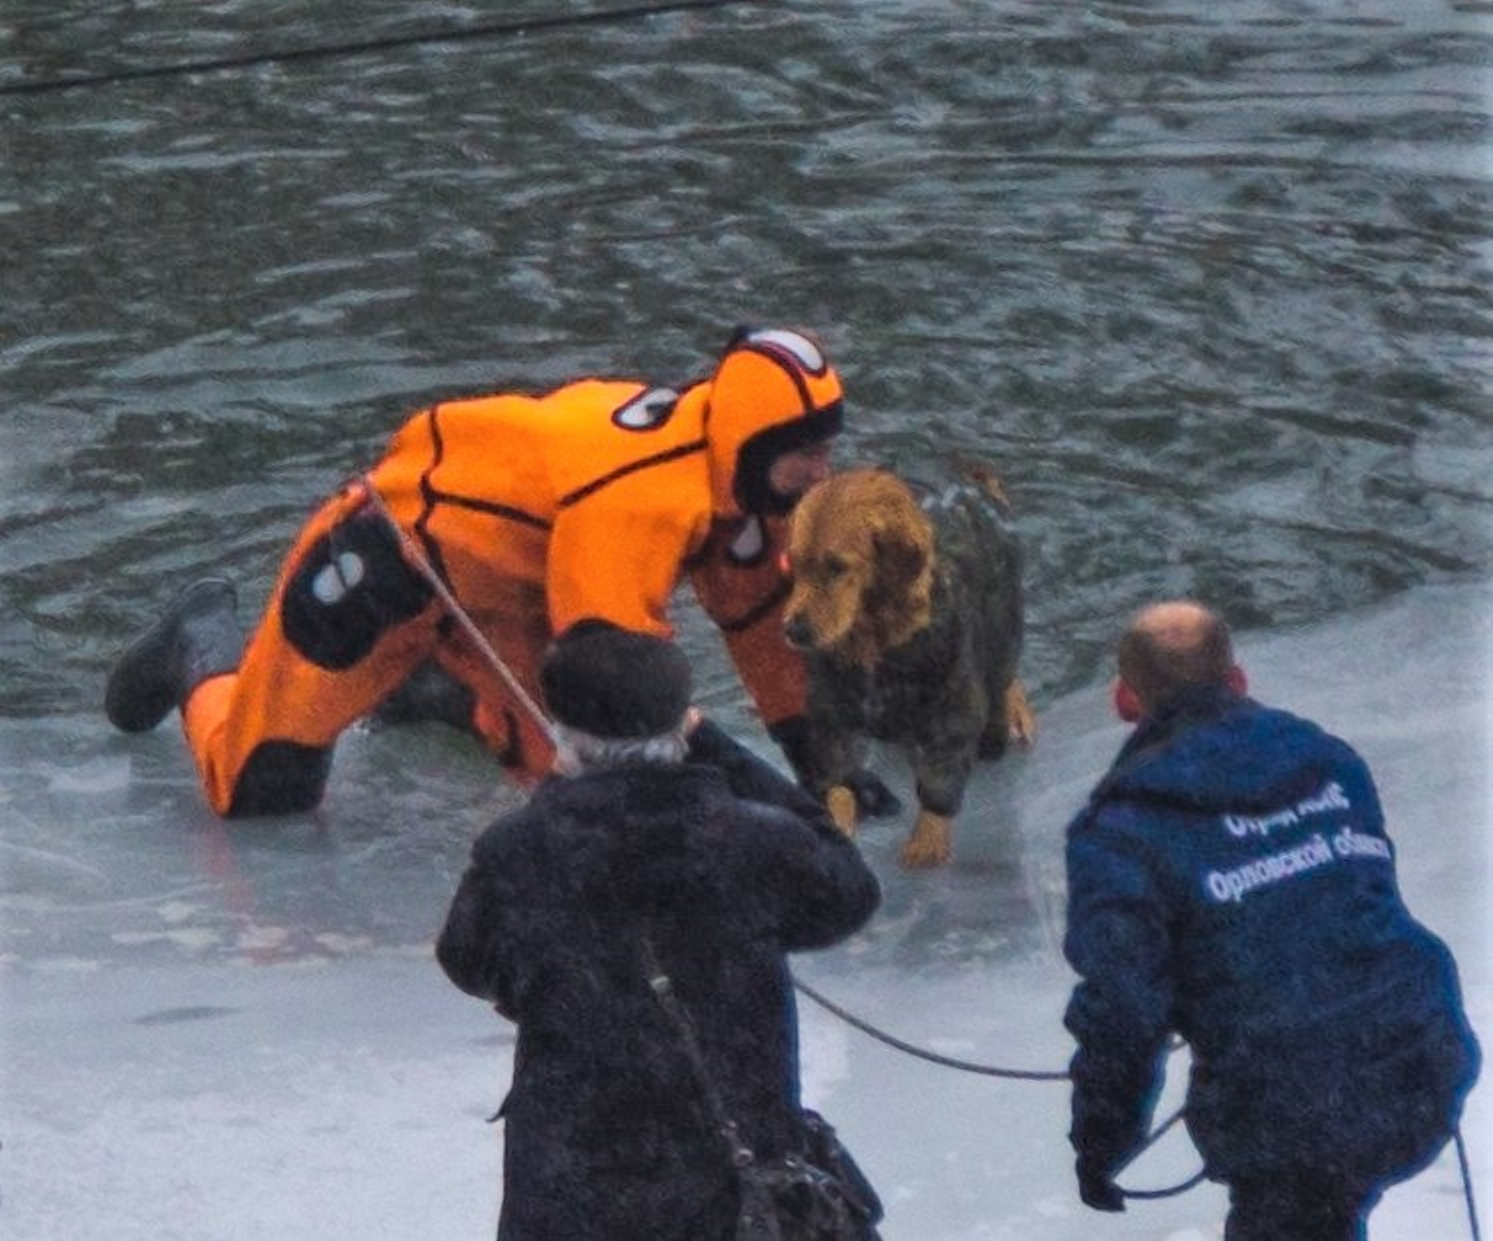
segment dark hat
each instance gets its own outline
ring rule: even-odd
[[[584,620],[570,627],[554,642],[540,669],[540,684],[549,713],[560,724],[597,737],[621,739],[644,738],[668,733],[678,727],[689,705],[692,692],[690,661],[674,643],[597,620]]]

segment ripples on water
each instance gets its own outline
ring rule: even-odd
[[[845,369],[854,412],[844,458],[893,456],[921,466],[951,451],[989,454],[1008,480],[1029,545],[1030,637],[1026,676],[1040,698],[1096,677],[1120,616],[1155,594],[1192,591],[1219,602],[1243,628],[1305,622],[1424,582],[1489,569],[1489,8],[1486,4],[1293,2],[1073,4],[900,2],[756,7],[0,100],[0,224],[7,254],[0,345],[6,451],[0,465],[0,711],[14,715],[96,711],[100,675],[118,642],[187,577],[222,564],[260,600],[287,540],[316,498],[372,458],[404,412],[437,395],[503,385],[544,386],[590,370],[678,379],[695,373],[741,319],[806,323],[822,331]],[[129,6],[15,0],[0,20],[0,83],[372,37],[544,11],[412,3],[305,3]]]

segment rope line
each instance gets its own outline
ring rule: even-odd
[[[1473,1241],[1481,1241],[1481,1236],[1473,1189],[1473,1184],[1468,1154],[1460,1125],[1454,1132],[1455,1147],[1464,1188],[1464,1195],[1468,1212],[1470,1232]]]
[[[837,1017],[878,1041],[917,1058],[962,1071],[1011,1080],[1048,1082],[1070,1081],[1068,1071],[1020,1070],[987,1065],[947,1056],[906,1042],[879,1029],[829,1000],[811,986],[795,978],[794,985],[796,989]],[[1143,1190],[1119,1189],[1126,1199],[1155,1200],[1179,1195],[1192,1189],[1206,1178],[1206,1169],[1200,1170],[1186,1181],[1166,1188]],[[1121,1168],[1127,1167],[1178,1123],[1185,1114],[1185,1109],[1180,1109],[1152,1131]],[[1169,1050],[1175,1050],[1182,1045],[1178,1041]]]
[[[920,1059],[963,1071],[1013,1080],[1038,1081],[1069,1081],[1068,1071],[1018,1070],[985,1065],[946,1056],[906,1042],[881,1030],[832,1002],[812,987],[795,978],[795,988],[819,1005],[848,1024],[882,1043]]]
[[[749,5],[765,6],[778,0],[660,0],[656,3],[560,16],[524,18],[478,24],[457,29],[420,32],[332,44],[249,53],[81,75],[0,84],[0,95],[38,95],[127,82],[245,69],[270,64],[302,63],[431,44],[464,42],[558,29],[630,22],[665,14]]]
[[[1199,1185],[1207,1176],[1206,1168],[1202,1168],[1186,1181],[1165,1188],[1145,1190],[1136,1190],[1118,1187],[1124,1198],[1138,1200],[1156,1200],[1180,1195]],[[1171,1129],[1185,1117],[1186,1108],[1178,1109],[1165,1121],[1150,1132],[1145,1140],[1121,1167],[1119,1172],[1131,1165],[1139,1156],[1156,1143]]]

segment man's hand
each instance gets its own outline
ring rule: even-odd
[[[1083,1202],[1094,1210],[1115,1213],[1125,1211],[1124,1194],[1114,1182],[1110,1171],[1092,1166],[1080,1160],[1076,1166],[1080,1196]]]

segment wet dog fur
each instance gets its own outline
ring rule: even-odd
[[[1036,720],[1016,674],[1024,627],[1021,550],[997,476],[985,466],[964,466],[960,477],[940,490],[919,490],[885,469],[858,469],[839,472],[810,490],[795,508],[788,545],[794,585],[784,610],[787,638],[805,654],[809,677],[807,780],[845,832],[857,827],[856,801],[850,787],[869,737],[897,745],[907,753],[917,781],[918,815],[900,856],[912,869],[944,865],[951,857],[951,826],[976,761],[998,759],[1010,743],[1028,744],[1035,739]]]

